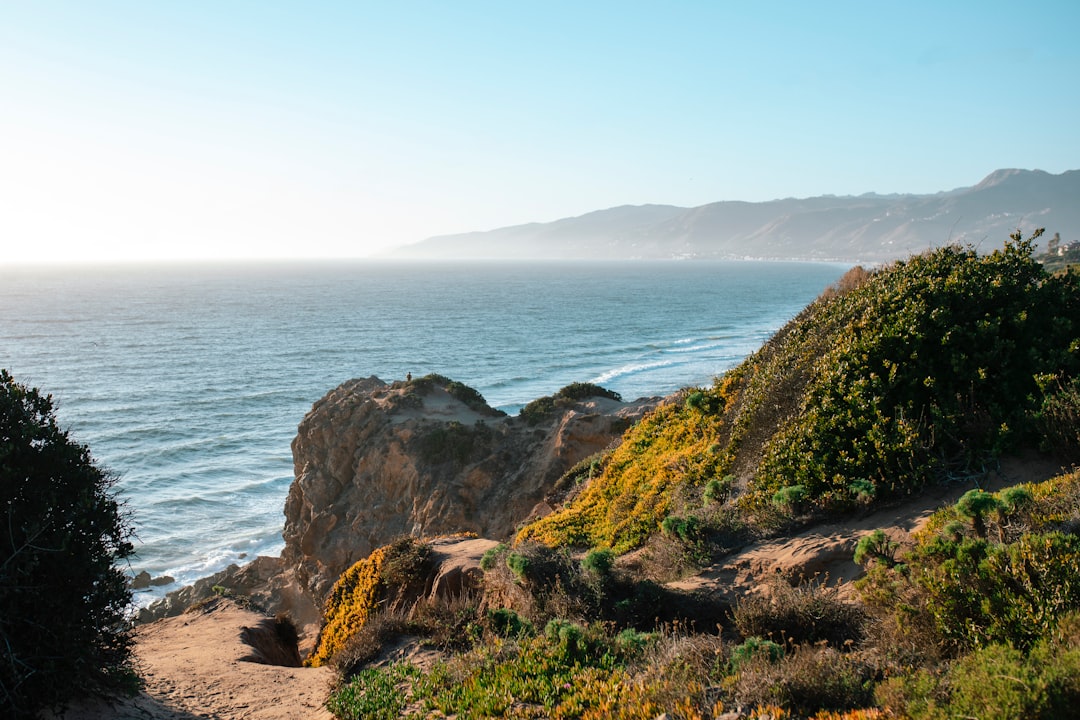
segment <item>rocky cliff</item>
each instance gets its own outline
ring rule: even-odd
[[[347,382],[326,395],[301,422],[293,447],[295,479],[286,502],[283,561],[313,598],[322,598],[343,570],[398,535],[430,536],[467,532],[494,539],[507,539],[529,514],[546,512],[545,498],[561,475],[578,462],[608,446],[656,401],[644,400],[626,404],[598,396],[564,404],[540,418],[509,417],[488,407],[472,390],[442,378],[387,384],[375,377]]]
[[[657,397],[625,403],[606,397],[561,398],[526,416],[510,417],[489,407],[474,390],[446,378],[431,376],[389,384],[375,377],[349,380],[319,400],[301,422],[293,446],[295,477],[285,505],[284,548],[281,558],[261,558],[243,568],[234,567],[174,594],[141,613],[140,620],[147,621],[175,614],[221,587],[251,598],[268,609],[290,612],[302,624],[316,621],[323,598],[343,571],[378,547],[405,533],[421,537],[470,532],[494,540],[508,539],[528,516],[550,512],[545,499],[568,468],[619,440],[623,431],[657,403]]]

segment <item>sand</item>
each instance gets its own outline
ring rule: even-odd
[[[196,718],[213,718],[217,720],[329,720],[333,717],[323,706],[334,673],[328,668],[295,668],[261,664],[241,659],[252,653],[252,648],[240,640],[244,627],[256,627],[264,617],[227,600],[217,599],[202,609],[142,626],[137,630],[135,649],[137,668],[145,683],[144,689],[137,697],[113,701],[91,699],[72,707],[56,717],[68,720],[189,720]]]

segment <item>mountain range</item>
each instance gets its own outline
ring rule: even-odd
[[[392,251],[392,257],[426,259],[684,259],[696,258],[821,260],[885,262],[951,243],[968,244],[982,250],[1000,246],[1017,229],[1026,235],[1040,226],[1048,231],[1042,242],[1059,232],[1063,242],[1080,241],[1080,169],[1055,175],[1039,170],[1003,169],[993,172],[976,185],[938,193],[843,196],[826,195],[802,199],[791,198],[760,202],[723,201],[690,208],[665,205],[626,205],[544,223],[532,223],[485,231],[433,237]]]

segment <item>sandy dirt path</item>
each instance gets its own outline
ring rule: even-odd
[[[251,654],[252,648],[240,641],[243,628],[257,626],[264,616],[240,607],[231,601],[216,599],[202,609],[142,626],[137,630],[135,652],[138,670],[146,685],[138,697],[112,702],[93,700],[72,708],[58,717],[64,720],[188,720],[208,718],[219,720],[331,720],[332,716],[323,706],[333,673],[329,668],[295,668],[260,664],[241,659]]]

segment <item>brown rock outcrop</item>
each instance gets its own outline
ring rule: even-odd
[[[234,566],[174,593],[138,613],[140,623],[177,615],[193,604],[222,591],[248,598],[263,610],[288,613],[304,628],[318,627],[323,599],[342,572],[373,550],[404,534],[427,537],[469,532],[495,540],[507,540],[528,516],[551,511],[546,499],[560,477],[575,464],[617,442],[623,431],[660,401],[656,397],[625,403],[600,396],[575,400],[560,397],[545,410],[526,417],[510,417],[487,406],[475,391],[445,378],[436,377],[388,384],[375,377],[347,381],[319,400],[301,422],[293,446],[295,477],[285,505],[284,549],[280,558],[261,557],[242,567]],[[447,576],[442,584],[460,581]]]
[[[321,601],[339,575],[352,564],[401,534],[427,537],[468,531],[486,538],[505,539],[545,498],[559,478],[573,465],[617,441],[624,429],[657,403],[655,398],[626,404],[601,397],[565,403],[533,423],[522,417],[509,417],[484,405],[477,394],[451,381],[386,383],[374,377],[348,381],[319,400],[300,424],[293,446],[295,477],[286,504],[284,567],[315,602]]]

